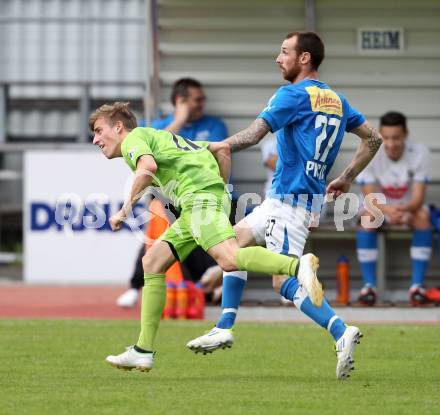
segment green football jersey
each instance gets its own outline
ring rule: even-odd
[[[223,183],[216,159],[208,149],[209,142],[200,141],[194,142],[171,133],[167,131],[150,128],[138,128],[134,129],[126,136],[121,145],[122,154],[126,162],[133,171],[135,172],[138,158],[143,155],[150,155],[154,158],[157,165],[157,170],[153,177],[153,186],[159,186],[163,194],[171,199],[177,208],[185,199],[185,195],[190,195],[217,183]]]

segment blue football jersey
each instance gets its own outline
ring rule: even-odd
[[[265,120],[277,137],[278,160],[272,183],[272,187],[267,196],[281,199],[293,205],[301,205],[309,210],[320,211],[326,184],[326,178],[328,173],[333,165],[342,142],[345,131],[351,131],[365,122],[364,116],[351,107],[343,95],[334,91],[325,83],[315,80],[304,80],[296,84],[287,85],[278,89],[258,117]]]
[[[221,118],[204,114],[201,118],[193,122],[182,127],[178,134],[181,136],[196,141],[207,141],[214,142],[223,140],[228,137],[227,127]],[[156,129],[165,129],[174,119],[174,113],[164,118],[152,122],[151,126]]]

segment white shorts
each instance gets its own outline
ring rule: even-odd
[[[273,252],[300,257],[302,255],[309,232],[309,228],[311,221],[311,215],[307,210],[299,206],[293,206],[276,199],[270,198],[266,198],[261,205],[257,207],[247,216],[243,219],[246,224],[251,230],[258,245],[265,245],[267,249]]]

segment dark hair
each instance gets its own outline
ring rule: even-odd
[[[128,131],[130,131],[137,127],[137,121],[135,116],[129,107],[129,102],[115,102],[112,104],[105,104],[98,108],[94,113],[90,115],[89,120],[89,127],[92,132],[94,131],[94,125],[98,118],[105,118],[110,125],[110,126],[114,126],[117,121],[121,121],[124,127]]]
[[[385,126],[400,126],[402,127],[404,131],[407,131],[407,124],[405,115],[399,112],[395,111],[391,111],[386,113],[380,117],[380,127]]]
[[[173,105],[175,105],[177,96],[181,96],[186,97],[189,95],[188,90],[190,87],[195,88],[202,88],[202,84],[198,81],[192,78],[181,78],[174,83],[173,86],[170,98]]]
[[[312,69],[317,70],[319,67],[325,56],[325,51],[324,44],[319,36],[314,32],[301,32],[292,32],[287,35],[286,39],[296,36],[297,38],[296,50],[299,55],[305,52],[310,53],[311,57],[311,65]]]

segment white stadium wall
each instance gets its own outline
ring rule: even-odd
[[[431,0],[415,2],[411,0],[386,2],[375,0],[360,4],[346,1],[317,1],[317,29],[326,41],[327,57],[322,66],[321,77],[343,93],[355,107],[362,111],[373,124],[377,125],[381,115],[390,110],[402,111],[408,118],[408,124],[411,138],[428,146],[433,150],[434,163],[439,159],[440,146],[438,138],[440,126],[440,2]],[[359,51],[357,41],[357,30],[362,27],[383,28],[402,28],[404,37],[403,42],[403,50],[399,53],[385,53],[373,55]],[[349,135],[345,138],[343,148],[350,153],[357,143],[356,138]],[[440,168],[433,171],[435,181],[440,179]]]
[[[146,93],[142,86],[147,80],[148,40],[146,26],[147,2],[142,0],[2,0],[0,8],[0,47],[6,57],[0,66],[0,82],[11,83],[7,95],[17,104],[8,109],[8,132],[11,136],[23,138],[73,136],[77,134],[79,125],[82,121],[74,104],[84,93],[83,83],[93,84],[87,92],[92,99],[143,99]],[[64,103],[59,108],[35,106],[34,100],[46,101],[56,99]]]

